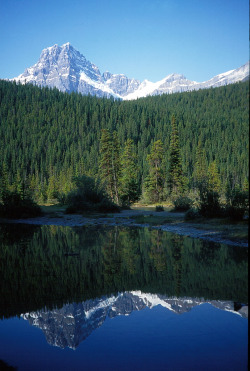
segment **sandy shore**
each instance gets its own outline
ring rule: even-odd
[[[67,226],[71,227],[92,226],[96,226],[100,225],[107,226],[114,226],[149,227],[153,229],[157,229],[174,233],[180,235],[212,241],[214,242],[237,246],[248,247],[248,242],[230,240],[222,233],[218,231],[210,229],[210,230],[198,228],[195,227],[191,224],[181,221],[183,217],[183,213],[175,213],[174,216],[175,221],[159,225],[150,226],[149,224],[137,224],[134,218],[141,215],[146,216],[157,216],[166,217],[170,216],[173,217],[173,213],[167,211],[157,212],[150,210],[124,210],[119,213],[105,215],[102,217],[85,217],[81,215],[73,214],[75,215],[64,214],[59,212],[54,215],[51,215],[28,219],[8,220],[3,222],[24,224],[47,225]]]

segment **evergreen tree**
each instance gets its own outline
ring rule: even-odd
[[[103,129],[102,132],[100,143],[100,156],[101,154],[99,166],[100,170],[100,175],[101,179],[105,185],[108,193],[112,200],[114,199],[113,173],[113,166],[112,161],[113,153],[112,136],[109,130],[107,129]]]
[[[242,188],[243,191],[248,193],[249,191],[249,183],[247,178],[245,178],[243,184],[243,190]]]
[[[208,191],[213,192],[220,193],[221,191],[221,183],[217,166],[216,161],[213,161],[210,165],[209,163],[208,172]]]
[[[216,161],[214,161],[209,165],[208,170],[207,181],[205,186],[203,185],[200,189],[200,204],[199,208],[200,214],[206,217],[217,217],[221,216],[222,210],[220,203],[221,183],[216,163]]]
[[[168,186],[171,194],[172,193],[182,193],[184,190],[185,179],[183,175],[182,164],[180,151],[179,136],[175,117],[173,114],[171,122],[172,133],[171,131],[170,152],[169,162],[168,181]]]
[[[58,195],[58,183],[55,174],[51,174],[48,181],[47,194],[47,199],[50,200],[55,199]]]
[[[125,143],[125,147],[123,153],[121,161],[121,197],[123,204],[129,205],[134,202],[138,200],[139,196],[138,174],[137,159],[135,152],[133,148],[133,143],[132,139],[128,139]]]
[[[120,145],[118,137],[116,132],[112,133],[107,129],[103,129],[101,138],[100,147],[100,152],[101,156],[100,161],[100,172],[101,178],[103,182],[106,186],[107,191],[113,201],[119,204],[119,185],[121,172],[120,153]]]
[[[194,181],[194,186],[198,189],[200,197],[201,198],[203,198],[205,193],[207,192],[208,183],[207,168],[206,163],[205,152],[203,148],[202,149],[202,144],[201,139],[199,139],[198,146],[196,152],[196,158],[193,175]]]
[[[2,199],[10,189],[8,173],[6,163],[3,163],[0,175],[0,199]]]
[[[115,199],[114,200],[118,206],[120,203],[120,185],[121,171],[121,167],[120,148],[120,143],[118,138],[117,131],[113,132],[113,138],[112,145],[113,143],[112,150],[112,161],[113,179],[113,183]]]
[[[203,187],[202,186],[206,184],[207,180],[207,175],[206,160],[204,148],[202,147],[202,143],[200,138],[197,146],[195,162],[194,171],[194,182],[195,186],[199,189]]]
[[[163,198],[164,176],[163,167],[162,165],[164,153],[163,150],[163,144],[161,140],[156,140],[158,141],[154,142],[150,154],[146,157],[149,164],[149,174],[145,182],[146,194],[150,201],[155,202],[160,202]]]

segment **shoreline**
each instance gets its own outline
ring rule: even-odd
[[[242,247],[248,247],[248,242],[237,240],[233,240],[224,235],[223,232],[213,229],[198,228],[187,222],[177,219],[182,217],[184,213],[175,213],[176,220],[171,221],[164,224],[152,225],[148,223],[137,223],[133,218],[140,216],[146,217],[155,216],[173,216],[173,213],[167,212],[161,212],[161,213],[148,210],[133,210],[124,210],[119,213],[106,214],[102,216],[98,215],[98,217],[88,216],[84,216],[77,214],[64,214],[60,212],[54,215],[50,215],[33,218],[9,220],[11,219],[1,219],[0,224],[22,224],[45,225],[66,226],[70,227],[95,226],[106,226],[143,227],[160,230],[188,237],[201,239],[213,242]]]

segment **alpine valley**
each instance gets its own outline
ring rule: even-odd
[[[37,63],[31,67],[27,68],[24,73],[12,79],[23,83],[31,83],[41,87],[45,86],[58,88],[61,92],[78,92],[84,95],[94,95],[98,97],[112,97],[124,100],[130,100],[153,95],[160,95],[164,93],[169,93],[182,92],[222,86],[249,79],[249,62],[239,68],[222,73],[214,77],[207,81],[199,82],[189,80],[181,74],[173,73],[169,75],[157,82],[153,82],[146,80],[142,82],[133,78],[129,78],[123,74],[113,74],[105,71],[102,75],[97,66],[89,61],[69,43],[59,46],[56,44],[43,50]]]

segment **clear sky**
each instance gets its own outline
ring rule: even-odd
[[[183,73],[188,79],[201,82],[223,72],[240,67],[249,60],[249,0],[243,0],[58,0],[0,0],[0,78],[10,78],[18,76],[27,68],[36,63],[43,49],[54,44],[60,45],[69,42],[89,60],[100,68],[101,73],[108,70],[113,73],[123,73],[127,76],[142,80],[147,79],[154,82],[162,79],[170,73]]]

